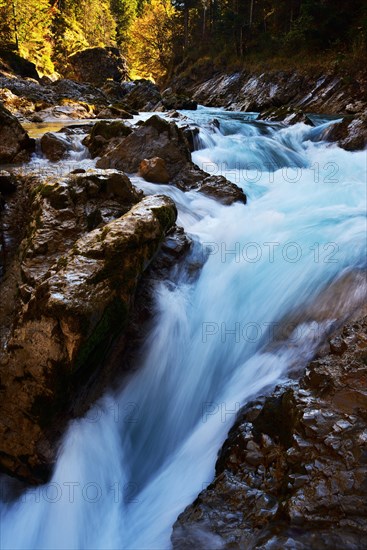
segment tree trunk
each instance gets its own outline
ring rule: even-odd
[[[16,51],[19,51],[18,29],[17,18],[17,11],[16,0],[13,0],[12,3],[13,14],[14,26],[14,33],[15,37]]]
[[[254,4],[254,0],[251,0],[250,5],[250,14],[249,25],[251,28],[253,21],[253,12]]]

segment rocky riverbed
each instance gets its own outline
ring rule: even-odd
[[[176,124],[178,113],[164,119],[155,114],[135,124],[130,123],[137,111],[161,111],[196,108],[198,103],[261,113],[262,120],[311,121],[307,113],[342,115],[343,121],[326,129],[323,137],[351,151],[366,147],[366,76],[349,83],[334,75],[308,76],[292,73],[218,75],[203,83],[196,79],[173,82],[172,87],[162,91],[149,81],[123,82],[110,79],[104,82],[82,82],[64,78],[54,81],[4,72],[0,77],[0,162],[4,169],[0,173],[0,288],[3,297],[0,315],[0,470],[27,483],[38,484],[50,478],[63,432],[70,419],[84,414],[112,381],[129,374],[129,358],[143,345],[145,323],[151,316],[153,282],[170,276],[179,267],[195,279],[206,260],[190,263],[187,257],[193,242],[176,224],[177,211],[174,201],[163,194],[146,196],[131,181],[136,175],[153,184],[167,184],[184,193],[196,192],[226,205],[247,204],[247,196],[239,186],[224,177],[207,174],[192,162],[195,128]],[[365,520],[367,429],[367,317],[363,317],[348,325],[329,342],[329,353],[320,352],[303,373],[242,408],[218,456],[214,480],[180,516],[173,528],[173,548],[241,548],[358,549],[367,546],[367,529]],[[66,132],[48,132],[36,143],[21,126],[26,122],[67,121],[90,118],[91,124],[85,127],[83,143],[98,168],[81,168],[59,175],[34,173],[27,164],[36,150],[54,166],[68,158],[74,141]],[[77,61],[73,75],[80,75],[83,69]]]
[[[174,549],[197,548],[271,549],[278,550],[289,548],[322,550],[327,548],[348,549],[361,549],[367,545],[366,506],[367,440],[367,316],[359,321],[345,326],[340,334],[331,339],[329,354],[316,359],[309,364],[300,380],[275,389],[271,394],[257,399],[242,408],[218,456],[214,480],[180,516],[173,529],[172,541]]]
[[[9,167],[0,174],[0,189],[2,197],[1,228],[1,284],[3,295],[1,318],[1,349],[0,462],[2,470],[27,482],[38,483],[47,479],[54,463],[60,437],[69,418],[84,412],[101,393],[107,382],[107,355],[113,344],[121,357],[125,347],[132,348],[124,333],[132,333],[131,324],[138,314],[134,308],[135,298],[140,293],[149,302],[149,295],[139,281],[153,259],[166,257],[161,271],[176,263],[189,241],[175,229],[168,246],[163,244],[166,236],[175,227],[176,209],[172,200],[164,196],[146,197],[132,185],[125,172],[138,173],[147,180],[172,184],[183,190],[196,190],[228,204],[238,201],[246,204],[246,196],[240,188],[222,177],[211,176],[196,167],[191,160],[190,146],[183,131],[175,124],[154,116],[136,127],[120,121],[100,121],[79,131],[89,132],[83,141],[93,157],[99,156],[96,170],[76,169],[74,173],[67,170],[64,176],[53,174],[58,161],[66,162],[73,146],[73,131],[46,132],[38,142],[39,153],[50,162],[44,173],[27,166],[20,173],[19,163],[29,161],[36,148],[35,140],[29,138],[16,116],[1,105],[0,116],[3,139],[0,148],[0,157]],[[85,391],[98,371],[101,382],[92,382],[92,389]],[[78,406],[74,403],[80,392],[85,394]],[[10,166],[13,162],[18,167],[15,173]],[[83,85],[72,83],[78,90]],[[160,272],[152,270],[156,279]]]

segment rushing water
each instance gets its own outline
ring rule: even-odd
[[[169,549],[170,535],[175,518],[213,478],[216,454],[241,404],[252,396],[286,378],[291,369],[303,367],[327,331],[365,299],[366,239],[366,153],[349,153],[319,141],[324,125],[314,128],[301,124],[290,127],[247,120],[243,114],[204,109],[186,114],[200,129],[193,160],[212,174],[222,173],[245,189],[249,204],[226,207],[196,192],[185,193],[167,185],[154,185],[132,178],[147,193],[167,193],[177,202],[180,223],[196,244],[191,261],[205,264],[197,277],[189,277],[185,270],[156,285],[156,316],[143,350],[141,364],[125,388],[111,391],[83,419],[73,422],[65,437],[51,483],[29,491],[17,500],[2,504],[1,549]]]

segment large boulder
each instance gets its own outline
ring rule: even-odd
[[[17,180],[15,176],[7,171],[1,169],[0,174],[0,196],[3,195],[7,195],[12,193],[16,191],[17,187]]]
[[[246,196],[242,189],[222,176],[211,176],[196,166],[191,159],[190,146],[182,130],[173,122],[168,122],[157,115],[153,116],[133,129],[126,138],[111,141],[111,147],[105,147],[105,153],[97,163],[97,167],[121,169],[129,173],[137,173],[143,164],[143,178],[147,174],[148,160],[151,165],[153,159],[158,157],[164,161],[166,171],[165,176],[159,183],[170,182],[184,191],[197,190],[220,201],[224,204],[229,205],[235,202],[246,203]]]
[[[110,102],[103,92],[90,84],[81,83],[66,79],[62,79],[44,84],[32,79],[4,77],[0,76],[0,99],[9,110],[17,115],[21,115],[29,119],[32,113],[39,117],[41,121],[60,117],[79,118],[94,117],[94,111],[108,106]]]
[[[154,115],[138,127],[109,152],[102,159],[98,161],[97,166],[101,168],[114,168],[123,170],[127,172],[133,173],[138,171],[142,160],[155,157],[159,157],[165,160],[168,172],[171,178],[177,176],[182,169],[190,162],[191,158],[187,143],[181,130],[172,122],[168,122],[164,120],[157,115]]]
[[[170,178],[165,161],[159,157],[155,157],[151,159],[145,159],[140,163],[139,170],[139,175],[147,181],[154,183],[169,183]]]
[[[173,528],[172,543],[174,549],[241,548],[254,548],[316,550],[331,548],[365,548],[367,540],[367,463],[367,317],[360,321],[346,326],[340,335],[330,340],[330,354],[311,363],[298,384],[294,382],[277,389],[269,396],[257,399],[242,409],[221,450],[217,461],[215,479],[179,517]]]
[[[102,104],[106,104],[106,98],[102,92],[92,84],[83,82],[78,82],[65,78],[66,79],[61,79],[51,83],[48,89],[52,94],[53,100],[59,102],[64,99],[68,99],[80,102]]]
[[[327,128],[322,137],[329,141],[338,143],[340,147],[350,151],[362,150],[367,148],[367,110],[365,113],[351,120],[350,117],[345,118],[344,120]]]
[[[113,148],[113,142],[117,145],[120,141],[120,139],[125,137],[132,133],[132,128],[120,121],[114,121],[110,122],[106,121],[98,121],[83,141],[83,144],[87,146],[93,158],[100,156],[105,153],[108,148]]]
[[[9,163],[24,162],[29,160],[31,154],[34,150],[35,144],[34,140],[30,139],[27,133],[16,118],[4,107],[0,103],[0,163]]]
[[[170,110],[174,109],[185,110],[196,110],[198,105],[196,101],[184,95],[174,93],[172,89],[168,88],[162,92],[162,104],[166,110]]]
[[[39,79],[39,77],[35,64],[27,60],[19,55],[13,51],[7,50],[3,48],[0,48],[0,69],[2,70],[11,72],[24,78],[31,78],[37,80]]]
[[[70,139],[59,134],[52,132],[47,132],[41,137],[40,144],[42,152],[48,159],[55,162],[61,160],[71,148],[72,144]]]
[[[17,263],[12,276],[19,279],[19,291],[14,290],[13,303],[18,301],[17,314],[2,350],[0,364],[0,468],[13,476],[33,482],[45,481],[57,455],[57,444],[68,417],[68,411],[81,380],[88,381],[101,365],[114,338],[125,330],[139,279],[158,250],[168,231],[175,223],[177,209],[169,198],[159,195],[141,199],[142,193],[134,188],[124,174],[113,171],[102,172],[97,170],[42,182],[36,179],[27,193],[31,204],[26,236],[20,246]]]
[[[98,87],[102,86],[109,79],[119,82],[128,79],[128,70],[126,61],[118,48],[110,47],[96,47],[82,50],[68,57],[68,76],[76,81],[88,83]]]
[[[145,79],[142,79],[131,82],[121,83],[121,102],[127,111],[153,111],[161,101],[161,95],[157,86],[151,81]]]

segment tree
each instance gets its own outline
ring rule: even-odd
[[[51,26],[56,6],[47,0],[0,0],[0,12],[1,16],[0,31],[0,41],[2,45],[18,50],[21,55],[36,63],[41,72],[53,72],[53,66],[51,61],[52,43]]]
[[[18,49],[17,35],[13,13],[14,4],[8,0],[0,0],[0,47],[8,47],[12,49]]]
[[[169,69],[171,64],[173,52],[173,40],[175,28],[176,12],[169,0],[152,0],[143,9],[142,15],[135,20],[131,27],[130,32],[131,41],[129,46],[128,55],[130,63],[133,69],[140,77],[151,78],[156,80],[163,76]]]
[[[111,10],[116,22],[117,29],[116,34],[116,40],[118,45],[122,46],[128,43],[129,37],[129,30],[137,16],[139,11],[143,7],[138,4],[138,0],[111,0]]]
[[[116,34],[116,23],[110,9],[110,5],[108,0],[63,0],[59,5],[59,9],[55,16],[53,23],[53,30],[54,48],[53,57],[57,67],[61,72],[67,61],[68,56],[82,49],[89,47],[114,45]]]

